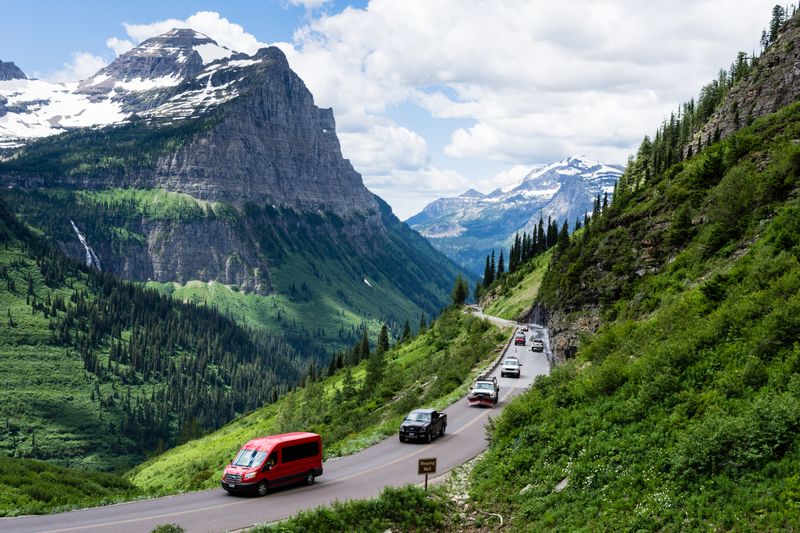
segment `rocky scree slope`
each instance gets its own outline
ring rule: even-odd
[[[562,161],[532,169],[520,182],[485,195],[471,189],[459,197],[438,199],[427,206],[421,212],[407,220],[408,224],[425,236],[436,248],[466,269],[479,276],[483,273],[486,255],[510,246],[516,233],[530,232],[541,216],[546,222],[550,216],[560,223],[567,219],[571,227],[576,218],[583,220],[584,214],[593,210],[593,202],[598,194],[612,196],[614,185],[624,169],[616,165],[608,165],[582,157],[571,157]]]

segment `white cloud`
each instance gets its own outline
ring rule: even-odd
[[[107,61],[101,57],[85,52],[76,52],[72,54],[72,62],[64,64],[62,69],[53,73],[46,75],[45,78],[49,81],[58,83],[78,81],[88,78],[106,65]]]
[[[442,169],[430,164],[411,170],[393,169],[384,174],[376,175],[364,175],[364,181],[368,188],[388,201],[392,207],[393,211],[401,220],[405,220],[420,211],[425,205],[443,196],[455,196],[461,193],[471,186],[469,180],[457,172],[447,169]]]
[[[392,125],[376,125],[363,132],[342,132],[338,134],[344,151],[349,157],[358,162],[359,171],[367,175],[377,175],[389,173],[394,170],[401,170],[406,171],[422,168],[428,163],[428,153],[426,144],[423,138],[417,134],[405,128]]]
[[[307,10],[317,9],[323,5],[330,2],[330,0],[289,0],[289,4],[298,7],[303,7]]]
[[[404,212],[411,201],[457,194],[472,186],[480,189],[503,184],[501,175],[465,175],[446,169],[448,157],[512,166],[551,162],[579,152],[612,163],[624,163],[644,134],[651,134],[659,122],[682,101],[691,97],[741,50],[749,51],[756,47],[774,0],[740,0],[733,11],[726,0],[618,0],[614,2],[575,0],[569,4],[520,0],[462,2],[458,0],[371,0],[364,9],[348,7],[337,13],[320,9],[328,0],[281,0],[309,11],[289,42],[272,43],[282,49],[321,107],[333,107],[344,154],[364,176],[365,183]],[[268,45],[216,12],[200,11],[184,19],[169,19],[146,24],[125,23],[126,38],[112,37],[106,43],[117,55],[142,41],[177,27],[191,27],[231,49],[251,54]],[[103,61],[77,56],[58,77],[77,79],[77,71],[98,70]],[[396,108],[413,103],[428,113],[424,120],[397,115]],[[430,121],[450,127],[433,154]],[[470,165],[459,165],[466,174]]]
[[[168,19],[147,24],[138,24],[124,23],[123,25],[127,33],[137,44],[149,38],[160,35],[174,28],[191,28],[213,39],[219,44],[235,51],[247,53],[252,55],[267,44],[258,41],[256,37],[245,31],[241,25],[233,23],[216,12],[206,11],[200,11],[184,19]]]
[[[122,54],[132,49],[135,45],[131,41],[127,40],[120,39],[116,37],[112,37],[106,40],[106,46],[112,49],[117,56]]]
[[[740,51],[752,51],[770,14],[771,0],[741,0],[733,12],[725,0],[637,1],[596,2],[592,0],[576,0],[567,4],[513,0],[492,3],[451,0],[371,0],[365,9],[348,8],[337,14],[321,14],[296,31],[291,43],[280,43],[290,62],[309,87],[319,105],[334,107],[345,153],[371,186],[380,186],[390,201],[409,195],[391,184],[397,173],[390,172],[397,150],[380,151],[369,133],[374,124],[384,124],[426,138],[425,124],[390,122],[386,117],[394,107],[409,101],[423,108],[435,119],[458,119],[472,124],[454,127],[443,154],[450,157],[488,159],[508,164],[533,165],[580,153],[613,163],[624,163],[644,135],[649,134],[681,101],[690,98]],[[418,165],[418,180],[415,186],[407,168],[402,186],[430,187],[429,157],[408,159]],[[497,183],[495,178],[470,176],[471,183]],[[412,135],[405,135],[406,150],[415,153]],[[380,181],[378,168],[384,166],[386,181]]]
[[[532,169],[532,167],[528,165],[513,165],[511,167],[499,172],[486,181],[487,184],[491,186],[491,190],[480,191],[486,193],[497,188],[510,189],[520,184],[525,177],[529,174]]]

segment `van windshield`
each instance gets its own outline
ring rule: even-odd
[[[266,456],[266,452],[257,450],[245,449],[241,449],[232,463],[233,466],[242,467],[253,467],[262,464]]]

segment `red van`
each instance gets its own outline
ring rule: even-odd
[[[321,437],[317,434],[302,431],[258,438],[248,441],[240,450],[234,459],[226,468],[221,481],[222,487],[230,493],[252,491],[263,497],[271,487],[299,482],[310,485],[323,473]]]

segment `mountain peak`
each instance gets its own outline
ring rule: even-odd
[[[169,78],[180,80],[194,76],[208,64],[218,60],[228,58],[237,52],[220,45],[208,36],[189,28],[173,28],[166,33],[147,39],[131,50],[121,55],[112,63],[98,72],[94,78],[109,76],[119,81],[164,79]]]
[[[465,198],[481,198],[485,195],[481,193],[473,188],[470,188],[470,189],[463,193],[460,197]]]
[[[27,78],[23,71],[17,66],[12,62],[4,62],[0,59],[0,81],[5,81],[17,79],[27,79]]]

